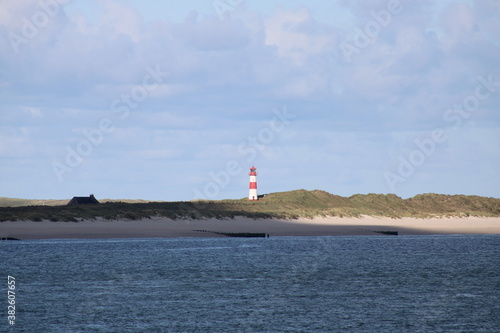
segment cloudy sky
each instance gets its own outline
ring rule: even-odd
[[[298,189],[319,189],[345,196],[360,193],[394,193],[404,198],[427,192],[500,197],[500,1],[320,0],[193,0],[183,1],[125,0],[93,1],[73,0],[0,0],[0,197],[41,198],[65,198],[93,193],[99,198],[138,198],[154,200],[175,200],[241,198],[248,194],[248,168],[257,166],[259,193],[266,193]]]

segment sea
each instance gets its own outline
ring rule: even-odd
[[[500,235],[466,235],[398,236],[368,236],[237,238],[182,238],[0,241],[1,302],[0,317],[0,332],[121,332],[426,332],[500,332]],[[8,323],[8,282],[15,278],[15,319],[13,325]]]

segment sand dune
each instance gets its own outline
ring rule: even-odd
[[[265,219],[257,220],[241,217],[223,220],[212,219],[202,220],[172,220],[164,218],[148,219],[137,221],[122,221],[90,220],[78,222],[51,222],[47,221],[37,222],[28,221],[6,222],[0,223],[0,236],[6,236],[24,239],[60,239],[83,238],[138,238],[161,237],[225,237],[216,234],[194,231],[192,230],[206,230],[222,232],[253,232],[268,233],[271,237],[276,236],[362,235],[378,235],[377,231],[398,231],[399,235],[458,234],[500,234],[500,218],[485,218],[479,217],[457,218],[440,218],[424,219],[410,218],[394,219],[365,216],[361,218],[338,218],[334,217],[324,218],[289,220]]]

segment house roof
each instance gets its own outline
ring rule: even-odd
[[[72,205],[89,204],[99,204],[99,201],[93,196],[95,195],[91,195],[88,197],[73,197],[68,203],[68,205]]]

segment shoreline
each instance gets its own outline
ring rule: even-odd
[[[173,220],[166,218],[155,218],[132,221],[122,221],[98,219],[75,222],[26,221],[0,222],[0,237],[14,237],[22,240],[37,239],[96,239],[119,238],[160,238],[183,237],[227,237],[222,235],[196,231],[194,230],[207,230],[216,232],[237,233],[267,233],[270,237],[283,236],[335,236],[376,235],[385,236],[379,232],[388,231],[397,231],[399,235],[467,234],[500,234],[500,218],[494,217],[469,217],[463,218],[453,217],[418,219],[420,218],[407,218],[395,219],[384,217],[364,216],[360,218],[318,217],[313,219],[301,218],[294,220],[264,219],[254,219],[243,217],[236,217],[232,219],[180,220]]]

